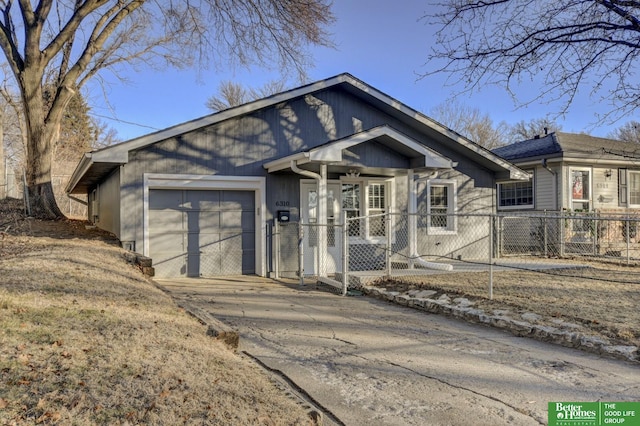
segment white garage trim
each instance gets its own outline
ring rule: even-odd
[[[255,218],[255,261],[256,275],[266,276],[265,254],[266,250],[266,223],[263,219],[266,203],[266,178],[254,176],[241,177],[237,176],[202,175],[176,174],[166,174],[144,173],[143,179],[143,255],[148,256],[150,252],[149,247],[149,189],[204,190],[241,190],[254,191],[256,211]]]

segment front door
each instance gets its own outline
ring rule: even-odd
[[[340,183],[327,183],[327,225],[318,224],[318,199],[317,184],[313,182],[307,183],[302,182],[301,187],[301,214],[303,226],[304,275],[317,275],[319,270],[324,270],[328,275],[332,275],[342,270],[341,254],[342,242],[341,229],[333,225],[339,223],[341,202],[340,201]],[[319,252],[319,233],[326,235],[327,249],[325,253]]]

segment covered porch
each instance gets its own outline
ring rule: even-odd
[[[300,236],[301,276],[317,276],[318,280],[342,288],[346,288],[343,271],[349,269],[346,244],[370,247],[387,244],[395,240],[393,214],[405,213],[408,221],[403,227],[406,231],[406,242],[412,263],[417,257],[416,215],[418,208],[418,182],[436,176],[437,172],[453,170],[457,163],[393,128],[385,125],[368,130],[263,164],[268,173],[294,173],[300,176]]]

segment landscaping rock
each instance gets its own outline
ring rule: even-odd
[[[586,335],[582,332],[582,326],[555,318],[546,319],[541,315],[531,312],[518,313],[521,320],[517,320],[511,317],[512,313],[506,309],[495,309],[490,315],[481,309],[471,307],[476,303],[464,297],[458,297],[452,300],[447,294],[442,294],[436,299],[431,298],[439,293],[433,290],[409,291],[403,293],[370,286],[363,286],[362,290],[364,294],[396,303],[402,305],[432,313],[448,315],[471,322],[479,323],[507,330],[515,335],[530,337],[539,340],[558,344],[563,346],[577,348],[590,352],[630,361],[640,362],[640,355],[636,346],[628,346],[614,345],[610,342],[599,337]]]

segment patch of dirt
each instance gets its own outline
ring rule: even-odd
[[[91,225],[88,221],[84,220],[71,219],[65,218],[57,220],[44,220],[35,218],[27,217],[25,213],[22,200],[16,199],[0,200],[0,235],[26,236],[59,238],[63,239],[72,238],[95,239],[117,243],[117,239],[113,234],[99,229]]]

